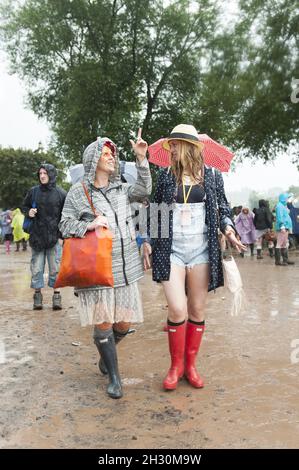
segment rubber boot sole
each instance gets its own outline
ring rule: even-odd
[[[62,310],[62,307],[60,306],[54,306],[53,305],[52,310],[57,311],[58,310]]]
[[[198,383],[191,381],[193,380],[188,380],[190,379],[186,376],[186,379],[192,387],[197,388],[199,389],[204,388],[204,383],[203,383],[199,385]]]
[[[178,384],[182,379],[184,375],[183,373],[178,379],[178,380],[176,383],[172,384],[165,384],[163,381],[163,386],[164,390],[168,391],[169,389],[169,391],[174,390],[177,388]]]

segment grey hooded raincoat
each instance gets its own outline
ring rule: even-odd
[[[134,201],[141,201],[151,193],[152,184],[148,161],[144,159],[141,164],[136,161],[137,175],[136,183],[131,185],[122,183],[119,176],[119,167],[117,159],[116,172],[111,177],[108,187],[104,191],[95,187],[94,182],[97,164],[103,147],[106,141],[112,141],[107,138],[98,138],[98,140],[90,144],[83,153],[84,181],[97,212],[108,217],[109,227],[113,233],[112,267],[114,280],[114,287],[119,287],[129,285],[142,277],[143,271],[135,238],[135,231],[131,213],[130,203]],[[71,188],[67,196],[63,210],[60,225],[61,234],[64,238],[75,237],[84,237],[89,223],[95,218],[85,194],[81,183],[76,183]],[[78,291],[103,289],[103,286],[95,286],[87,289],[78,289]]]

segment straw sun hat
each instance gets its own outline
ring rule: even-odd
[[[163,148],[164,148],[169,151],[170,149],[169,142],[172,140],[182,140],[198,146],[200,150],[203,150],[204,146],[204,145],[199,139],[198,134],[194,126],[185,124],[179,124],[172,130],[168,138],[167,137],[163,143]]]

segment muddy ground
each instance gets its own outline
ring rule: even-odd
[[[146,448],[150,449],[251,448],[299,448],[299,401],[298,397],[299,355],[299,251],[290,253],[297,265],[288,267],[275,267],[269,256],[259,261],[248,256],[237,260],[245,285],[249,308],[242,316],[234,317],[230,315],[230,298],[225,288],[218,289],[216,294],[210,293],[207,314],[207,327],[200,354],[199,365],[206,384],[203,390],[195,390],[183,380],[176,391],[164,392],[161,385],[169,363],[167,338],[161,328],[167,312],[161,287],[151,281],[151,273],[147,274],[141,282],[144,305],[145,323],[137,327],[137,332],[119,344],[120,368],[124,386],[124,397],[120,400],[109,399],[105,393],[106,378],[99,374],[97,366],[97,352],[91,338],[91,327],[81,328],[76,311],[76,300],[70,287],[63,290],[63,310],[55,313],[51,308],[51,289],[44,289],[45,309],[40,312],[33,311],[29,269],[30,253],[23,252],[6,255],[2,244],[0,250],[0,369],[1,375],[0,448],[74,448],[121,449]]]

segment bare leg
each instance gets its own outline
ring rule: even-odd
[[[202,264],[196,266],[190,270],[188,270],[187,277],[188,305],[188,319],[186,331],[185,358],[185,375],[191,385],[196,388],[202,388],[204,384],[196,368],[196,358],[199,350],[205,327],[204,320],[205,316],[204,311],[207,299],[209,279],[209,264]]]
[[[174,323],[178,323],[184,321],[186,317],[187,313],[187,302],[185,290],[185,280],[186,272],[185,268],[171,263],[171,271],[169,281],[163,281],[162,283],[164,291],[168,306],[168,319]]]
[[[185,333],[185,321],[187,313],[187,302],[185,290],[185,276],[186,278],[185,268],[172,263],[170,277],[169,281],[164,281],[163,286],[168,305],[168,336],[169,348],[171,359],[171,365],[163,384],[164,389],[169,390],[174,390],[177,386],[179,379],[183,376],[184,370]]]
[[[209,264],[201,264],[195,266],[191,269],[187,269],[187,279],[188,301],[188,318],[196,322],[200,322],[204,320],[205,316],[204,311],[206,303],[208,293],[209,275]]]

